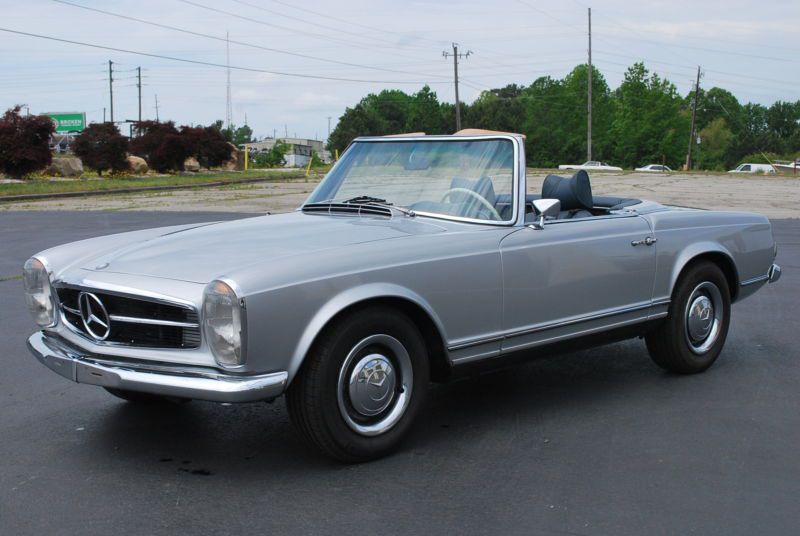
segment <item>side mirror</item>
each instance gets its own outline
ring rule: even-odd
[[[558,199],[537,199],[533,201],[533,206],[540,219],[531,225],[535,229],[540,230],[544,228],[544,223],[546,218],[557,218],[560,213],[561,204]]]

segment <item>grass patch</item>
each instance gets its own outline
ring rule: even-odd
[[[0,282],[5,282],[9,281],[22,280],[24,276],[20,275],[17,275],[13,276],[0,276]]]
[[[239,172],[199,173],[191,175],[157,175],[141,177],[112,177],[96,180],[62,180],[54,181],[46,179],[31,179],[21,183],[0,184],[0,196],[73,192],[106,191],[111,192],[115,190],[131,188],[169,186],[193,186],[222,181],[232,184],[245,180],[259,179],[274,180],[303,178],[305,174],[304,170],[281,171],[261,170],[252,170],[246,173]]]

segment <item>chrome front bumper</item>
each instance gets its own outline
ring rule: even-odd
[[[80,350],[42,332],[36,332],[27,341],[28,348],[41,363],[62,376],[75,382],[111,388],[143,392],[167,396],[231,403],[270,400],[282,394],[287,384],[288,373],[280,372],[254,376],[237,376],[224,374],[214,370],[197,367],[124,363],[104,360],[95,356],[81,354]]]

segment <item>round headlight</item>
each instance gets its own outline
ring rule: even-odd
[[[239,299],[233,289],[227,284],[221,281],[212,281],[206,288],[204,292],[203,313],[203,332],[207,342],[218,364],[225,367],[235,367],[244,364],[244,354],[242,346],[243,310]]]
[[[56,323],[55,308],[55,297],[51,287],[49,275],[45,266],[40,260],[34,257],[28,260],[23,267],[23,279],[26,302],[34,321],[41,327],[51,327]]]

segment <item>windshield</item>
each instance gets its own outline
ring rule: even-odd
[[[335,201],[359,203],[380,202],[410,209],[416,212],[498,222],[509,221],[513,218],[514,148],[510,139],[486,139],[477,140],[419,140],[357,141],[350,147],[334,170],[327,175],[307,200],[305,204]]]

